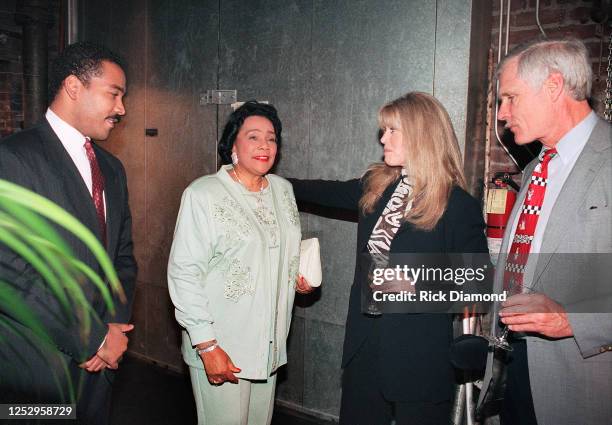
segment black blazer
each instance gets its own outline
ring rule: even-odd
[[[117,158],[94,144],[94,148],[105,182],[105,189],[107,232],[107,252],[114,265],[129,302],[125,304],[115,297],[116,314],[112,315],[107,310],[98,290],[88,281],[83,282],[83,293],[101,320],[92,322],[91,332],[84,337],[79,334],[81,319],[65,315],[47,286],[28,263],[4,246],[0,246],[0,279],[10,283],[45,326],[55,346],[44,354],[53,357],[51,351],[56,350],[77,364],[91,357],[98,349],[107,331],[106,324],[112,322],[127,323],[130,317],[137,267],[133,254],[133,248],[126,176],[123,166]],[[96,235],[101,238],[95,207],[90,194],[77,168],[47,121],[42,124],[15,134],[0,141],[0,178],[19,184],[55,202],[77,218]],[[72,250],[75,256],[96,271],[101,271],[94,257],[79,239],[57,227],[58,231]],[[11,325],[26,332],[14,318],[5,316]]]
[[[453,337],[452,315],[433,313],[407,314],[383,314],[379,319],[364,315],[361,311],[361,286],[367,277],[368,270],[360,260],[373,228],[397,185],[399,180],[386,189],[373,212],[365,215],[359,210],[356,270],[350,296],[343,353],[342,368],[346,367],[372,332],[374,320],[379,321],[381,384],[385,397],[392,401],[441,401],[451,399],[454,373],[449,360],[449,348]],[[416,229],[410,222],[402,224],[391,245],[391,254],[404,253],[488,253],[481,209],[477,201],[459,187],[454,187],[451,193],[447,209],[433,230],[428,232]],[[346,209],[356,211],[363,191],[362,180],[356,179],[344,182],[334,181],[289,179],[293,184],[295,195],[298,200],[329,207]]]

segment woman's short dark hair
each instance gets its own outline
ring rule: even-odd
[[[272,123],[275,132],[277,148],[280,149],[282,139],[281,135],[282,129],[282,125],[274,106],[252,100],[246,102],[234,111],[230,116],[226,124],[218,145],[218,153],[221,158],[223,164],[228,164],[232,163],[231,156],[233,145],[240,130],[246,119],[251,116],[260,116],[268,119]]]
[[[122,61],[119,56],[107,48],[101,45],[89,42],[77,42],[66,47],[62,53],[53,61],[50,68],[48,93],[50,101],[53,101],[60,89],[64,80],[71,75],[76,76],[87,87],[92,77],[101,75],[102,71],[102,62],[105,61],[115,63],[123,69]]]

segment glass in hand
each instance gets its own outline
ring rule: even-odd
[[[510,332],[508,325],[502,325],[502,333],[498,336],[483,336],[489,342],[489,346],[502,349],[508,351],[514,350],[508,341],[508,336]]]
[[[508,326],[500,322],[501,333],[497,336],[493,335],[485,336],[483,337],[489,342],[489,346],[502,349],[508,351],[513,351],[512,347],[508,340],[508,338],[511,332]],[[506,291],[508,296],[511,296],[519,294],[529,294],[534,292],[531,288],[523,286],[523,285],[512,280],[509,287]]]

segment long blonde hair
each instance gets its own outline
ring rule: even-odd
[[[454,185],[465,189],[466,185],[462,167],[462,160],[456,136],[448,113],[439,101],[432,96],[421,92],[411,92],[385,105],[379,110],[379,124],[381,128],[389,127],[400,128],[406,155],[404,167],[412,187],[410,198],[413,203],[412,207],[403,218],[421,230],[430,230],[434,228],[445,211],[451,191]],[[399,178],[402,167],[392,167],[382,163],[377,163],[370,166],[364,178],[364,193],[359,203],[363,213],[371,213],[387,187]]]

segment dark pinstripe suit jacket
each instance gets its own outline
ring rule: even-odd
[[[93,144],[105,182],[107,232],[107,252],[115,267],[128,299],[126,305],[114,298],[117,309],[112,317],[106,308],[99,292],[90,281],[84,281],[82,287],[83,293],[100,320],[93,320],[89,335],[82,335],[82,318],[65,314],[48,287],[28,263],[4,246],[0,245],[0,279],[10,283],[44,325],[52,340],[54,347],[46,347],[31,336],[25,339],[18,337],[5,327],[0,327],[0,337],[4,337],[4,342],[0,341],[0,352],[2,367],[0,373],[0,386],[9,382],[36,387],[44,399],[44,393],[56,394],[58,386],[53,376],[42,372],[49,369],[49,364],[58,368],[60,382],[62,381],[61,360],[73,366],[91,357],[102,343],[107,330],[106,323],[115,322],[128,323],[137,268],[133,253],[131,222],[125,171],[119,160],[109,153]],[[42,124],[0,140],[0,178],[19,184],[55,202],[72,214],[100,238],[95,208],[90,194],[77,168],[47,121]],[[69,245],[76,257],[96,271],[100,268],[90,251],[74,236],[58,228],[59,233]],[[5,312],[0,311],[4,320],[10,327],[28,335],[28,330],[12,317],[7,317]]]

